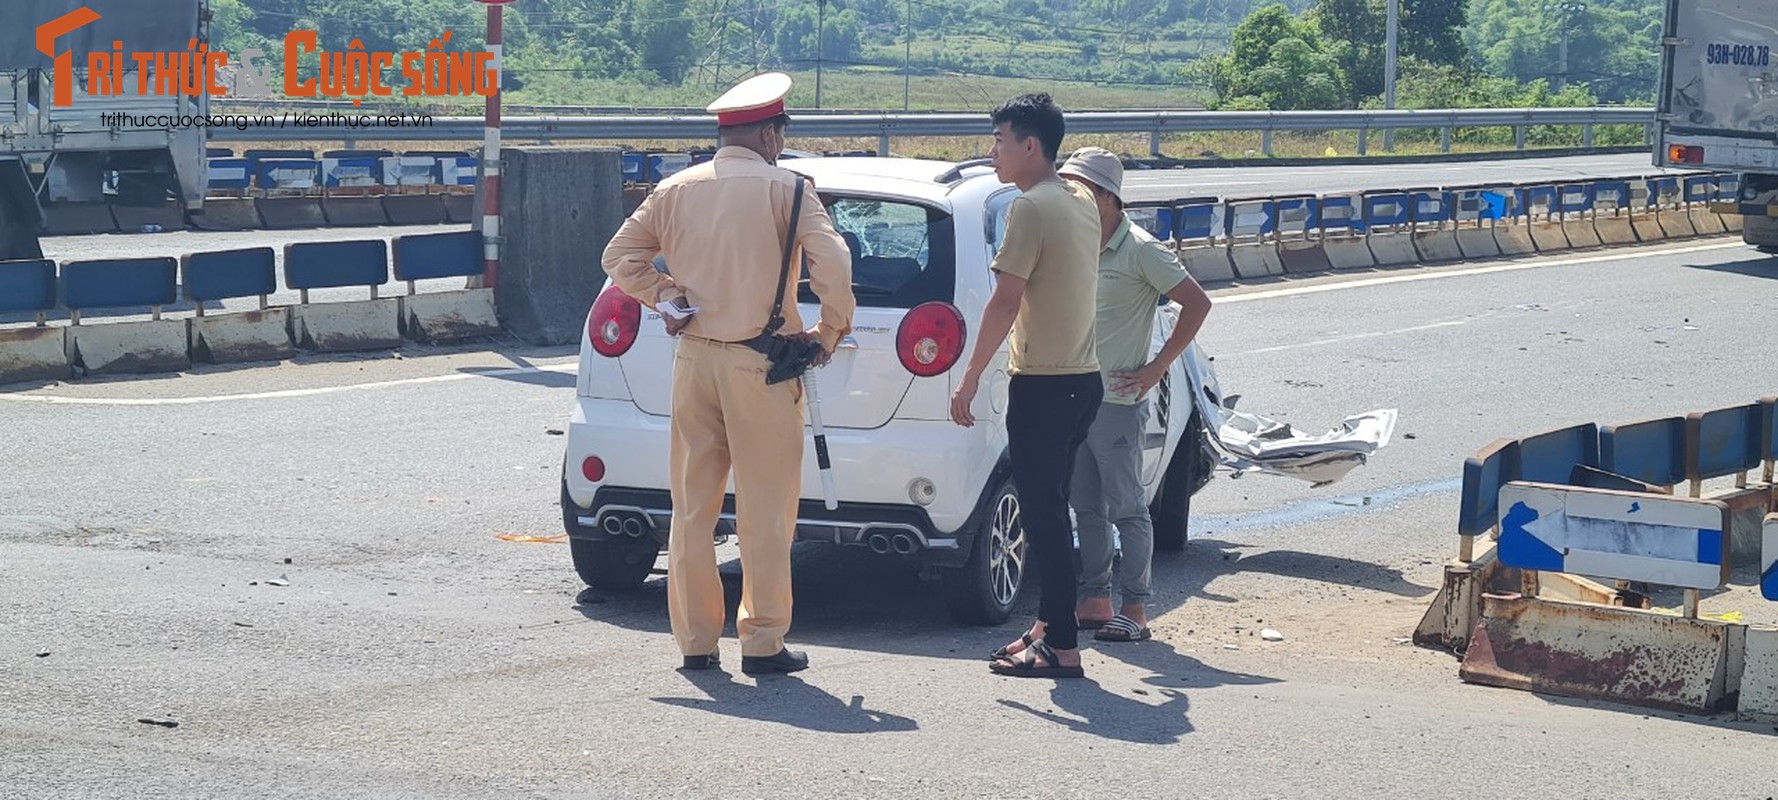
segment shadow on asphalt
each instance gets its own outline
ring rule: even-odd
[[[957,624],[947,614],[939,584],[920,578],[914,563],[858,549],[804,542],[793,549],[796,610],[789,644],[979,662],[986,673],[988,652],[1017,636],[1036,614],[1034,581],[1007,624],[978,627]],[[1137,688],[1104,686],[1090,671],[1084,680],[1059,680],[1050,691],[1051,708],[1038,708],[1013,700],[1000,700],[1003,706],[1087,735],[1128,743],[1162,745],[1175,743],[1194,730],[1189,718],[1189,690],[1272,684],[1280,679],[1218,670],[1160,640],[1123,644],[1087,642],[1098,658],[1117,660],[1148,674]],[[1252,572],[1366,588],[1406,597],[1428,597],[1436,590],[1407,581],[1398,570],[1351,559],[1293,551],[1269,551],[1241,558],[1238,544],[1214,539],[1193,539],[1184,552],[1158,553],[1154,565],[1153,613],[1162,614],[1190,603],[1236,601],[1205,590],[1218,576]],[[659,703],[822,732],[859,733],[917,730],[916,721],[870,709],[861,695],[842,700],[791,676],[740,680],[738,660],[719,671],[681,673],[708,698],[656,697]],[[585,618],[629,630],[660,634],[659,655],[663,663],[678,659],[669,634],[664,578],[656,575],[635,591],[621,592],[583,591],[575,607]],[[738,558],[732,542],[718,549],[729,620],[724,633],[729,654],[735,654],[733,622],[741,586]]]
[[[1712,271],[1766,279],[1778,279],[1778,253],[1766,254],[1749,246],[1746,259],[1729,262],[1706,264],[1686,264],[1692,269]]]
[[[1036,709],[1018,701],[1000,700],[1001,705],[1068,728],[1075,732],[1129,743],[1161,745],[1173,744],[1194,730],[1188,718],[1190,703],[1183,690],[1235,686],[1248,686],[1278,683],[1279,679],[1224,671],[1212,668],[1158,640],[1112,645],[1093,643],[1095,653],[1155,673],[1141,682],[1150,687],[1127,692],[1106,688],[1094,680],[1090,669],[1084,680],[1059,680],[1049,694],[1056,710],[1071,716]]]
[[[733,665],[725,661],[720,670],[682,671],[687,680],[708,695],[708,699],[669,697],[651,698],[657,703],[708,712],[737,718],[776,723],[816,732],[851,734],[899,732],[918,730],[914,719],[865,708],[863,695],[852,695],[847,702],[792,675],[761,677],[756,686],[749,677],[743,683],[728,672],[739,670],[738,658]]]
[[[517,373],[506,371],[514,368],[508,367],[478,367],[474,368],[459,368],[459,373],[504,381],[548,388],[575,388],[577,381],[577,374],[551,371],[542,371]],[[534,365],[509,357],[520,368],[529,368]]]
[[[1007,622],[996,626],[966,626],[953,621],[946,608],[941,584],[919,577],[917,565],[898,556],[880,556],[861,548],[839,548],[826,544],[801,541],[793,548],[794,620],[789,639],[796,644],[985,661],[987,653],[1022,633],[1037,613],[1036,580],[1028,578],[1022,598]],[[1259,573],[1368,589],[1405,597],[1430,598],[1437,588],[1411,583],[1396,569],[1353,559],[1294,551],[1270,551],[1243,557],[1234,549],[1244,545],[1213,539],[1192,539],[1185,551],[1156,553],[1150,615],[1160,616],[1191,603],[1233,603],[1238,599],[1209,592],[1206,587],[1218,577],[1240,573]],[[587,619],[637,631],[669,633],[664,578],[657,574],[636,590],[626,592],[582,591],[575,608]],[[1150,648],[1117,648],[1099,648],[1108,655],[1171,677],[1206,670],[1198,661],[1174,654],[1169,660]],[[729,617],[724,636],[734,637],[733,621],[741,592],[740,567],[733,542],[718,549]],[[1197,688],[1232,682],[1218,679]]]

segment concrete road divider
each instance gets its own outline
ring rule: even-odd
[[[1650,209],[1646,212],[1634,213],[1631,217],[1631,224],[1638,241],[1645,243],[1662,241],[1666,238],[1666,234],[1661,225],[1657,211]]]
[[[205,200],[201,212],[193,216],[193,224],[198,230],[213,231],[230,231],[255,230],[263,227],[255,201],[250,198],[210,198]]]
[[[1528,226],[1530,237],[1539,253],[1558,252],[1568,250],[1570,246],[1565,226],[1558,220],[1540,220],[1532,220]]]
[[[257,213],[267,229],[294,229],[326,227],[327,220],[318,197],[266,197],[255,199]]]
[[[1513,256],[1534,255],[1538,252],[1528,226],[1521,224],[1503,224],[1494,226],[1492,233],[1502,256]]]
[[[1363,236],[1329,236],[1323,243],[1323,248],[1327,256],[1331,270],[1371,269],[1377,266],[1375,257]]]
[[[465,194],[448,194],[442,196],[442,202],[445,207],[447,222],[454,224],[467,224],[476,220],[480,213],[478,208],[475,204],[477,196]]]
[[[1467,259],[1478,259],[1499,257],[1502,253],[1491,226],[1485,227],[1460,227],[1454,232],[1457,244],[1463,257]]]
[[[182,371],[190,368],[186,321],[182,320],[158,319],[154,320],[72,325],[66,329],[66,352],[68,362],[79,375],[170,372]]]
[[[1230,258],[1237,278],[1249,279],[1280,276],[1286,273],[1277,248],[1270,240],[1260,242],[1231,245],[1229,249]]]
[[[102,202],[62,202],[50,204],[47,208],[44,223],[44,234],[51,236],[87,235],[118,232],[118,228],[110,204]]]
[[[384,195],[382,199],[383,207],[390,224],[403,226],[444,224],[448,218],[444,204],[439,195]]]
[[[300,348],[322,352],[343,352],[395,348],[401,344],[399,299],[377,297],[377,288],[389,280],[388,247],[383,240],[294,243],[284,247],[284,271],[286,288],[300,290],[301,304],[292,308],[292,337]],[[361,301],[309,303],[309,291],[315,288],[366,287],[372,299]]]
[[[1482,619],[1468,645],[1459,673],[1463,681],[1581,698],[1622,702],[1683,712],[1708,713],[1722,708],[1729,692],[1726,667],[1730,626],[1705,620],[1685,619],[1638,610],[1524,597],[1513,594],[1491,594],[1484,597]]]
[[[1461,261],[1464,255],[1458,243],[1455,231],[1448,229],[1415,232],[1411,237],[1420,263],[1444,263]]]
[[[404,335],[419,341],[440,342],[495,335],[501,332],[491,288],[438,293],[414,294],[413,281],[428,279],[478,276],[483,273],[482,235],[474,230],[439,234],[399,236],[394,241],[394,270],[397,280],[409,281],[410,291],[402,300],[400,319]]]
[[[1420,256],[1414,245],[1412,233],[1377,233],[1368,238],[1369,249],[1374,255],[1376,267],[1389,267],[1419,264]]]
[[[1663,239],[1687,239],[1694,238],[1699,235],[1698,230],[1694,227],[1690,213],[1684,208],[1661,209],[1658,220],[1664,234]]]
[[[1742,678],[1740,682],[1739,711],[1746,716],[1770,722],[1778,720],[1778,630],[1749,627],[1746,631]]]
[[[484,288],[445,292],[407,295],[401,298],[400,315],[402,333],[408,338],[422,342],[448,342],[497,335],[501,332],[491,289]]]
[[[190,367],[185,321],[161,319],[161,307],[177,301],[177,264],[171,257],[72,261],[61,266],[62,301],[71,312],[72,325],[67,328],[65,347],[68,361],[78,374],[98,374],[179,371]],[[95,308],[134,308],[149,307],[154,317],[151,321],[81,324],[80,311]]]
[[[0,385],[32,381],[63,380],[72,377],[72,370],[67,356],[65,335],[67,327],[42,327],[0,328]]]
[[[1640,239],[1636,231],[1633,220],[1627,211],[1619,213],[1596,216],[1593,221],[1595,230],[1601,243],[1605,245],[1626,245],[1639,243]]]
[[[1178,251],[1181,261],[1191,275],[1201,283],[1210,283],[1232,281],[1236,277],[1227,247],[1207,244],[1183,247]]]
[[[369,300],[307,304],[291,307],[291,330],[298,347],[315,352],[349,352],[398,348],[403,342],[399,324],[400,298],[381,298]]]
[[[1568,240],[1570,249],[1595,249],[1602,246],[1602,240],[1595,227],[1593,219],[1585,215],[1574,214],[1563,220],[1562,226],[1564,233]]]
[[[64,328],[45,326],[45,312],[56,308],[57,282],[54,262],[46,259],[0,261],[0,313],[28,312],[36,315],[36,327],[0,328],[0,384],[28,381],[63,379],[72,376],[65,352]]]
[[[389,220],[380,197],[368,196],[328,196],[321,200],[322,211],[329,225],[337,227],[351,227],[380,226],[389,224]]]
[[[136,206],[119,203],[112,206],[112,213],[118,230],[125,233],[146,231],[152,228],[162,231],[184,230],[188,227],[182,207],[177,201],[170,201],[150,206]]]
[[[215,364],[285,360],[294,354],[291,338],[291,312],[289,308],[270,308],[196,317],[189,320],[188,347],[192,360]]]
[[[1699,235],[1707,236],[1724,234],[1728,231],[1720,215],[1710,211],[1704,206],[1694,205],[1688,211],[1693,227]]]
[[[502,246],[497,289],[500,321],[515,337],[532,344],[565,344],[578,342],[584,334],[586,314],[606,281],[602,270],[588,267],[623,222],[622,203],[621,150],[607,147],[518,147],[502,149],[501,232],[507,241]]]
[[[267,308],[266,297],[276,290],[275,254],[270,247],[186,254],[181,261],[185,297],[197,306],[197,316],[189,321],[189,348],[193,359],[216,363],[283,360],[293,354],[290,329],[290,311],[285,308]],[[208,315],[204,303],[244,297],[259,297],[260,310]]]
[[[1323,272],[1331,269],[1331,259],[1320,241],[1285,241],[1279,243],[1278,248],[1280,262],[1284,271],[1289,274],[1297,274]]]

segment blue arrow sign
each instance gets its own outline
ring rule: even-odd
[[[1513,481],[1502,488],[1498,504],[1501,511],[1498,553],[1501,563],[1521,568],[1701,589],[1716,589],[1726,580],[1725,537],[1729,509],[1718,501]]]

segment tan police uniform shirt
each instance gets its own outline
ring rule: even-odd
[[[782,261],[783,235],[788,229],[795,175],[790,171],[767,163],[759,154],[742,147],[721,147],[712,161],[693,166],[663,180],[622,225],[604,251],[603,267],[623,291],[652,308],[681,296],[699,309],[683,332],[723,342],[743,341],[758,335],[769,319]],[[810,286],[821,299],[819,334],[830,352],[850,329],[855,303],[851,291],[851,255],[810,183],[806,182],[797,234],[798,249],[807,254]],[[798,257],[794,254],[783,305],[784,326],[777,333],[790,334],[805,330],[797,308]],[[668,275],[655,270],[653,258],[663,254]]]
[[[1009,339],[1009,374],[1063,375],[1099,372],[1095,340],[1095,304],[1100,243],[1100,226],[1097,207],[1089,191],[1069,181],[1056,178],[1037,184],[1012,202],[1002,244],[992,263],[993,270],[1029,281]]]

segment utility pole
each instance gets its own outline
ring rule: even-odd
[[[904,26],[905,49],[904,56],[904,112],[910,111],[911,83],[911,47],[912,35],[911,18],[912,0],[908,0],[906,7],[906,16]]]
[[[823,64],[824,30],[824,17],[827,0],[818,0],[817,64],[817,75],[815,105],[818,110],[822,107],[822,86]]]
[[[1560,21],[1558,25],[1560,38],[1559,43],[1559,72],[1554,78],[1552,90],[1559,93],[1565,88],[1569,72],[1569,44],[1571,29],[1577,16],[1584,14],[1587,10],[1587,4],[1578,0],[1563,0],[1556,5]]]
[[[1388,0],[1387,5],[1386,32],[1385,97],[1385,108],[1391,110],[1395,109],[1395,91],[1397,71],[1398,45],[1399,0]],[[1384,133],[1384,148],[1386,152],[1393,152],[1393,129],[1386,127]]]

